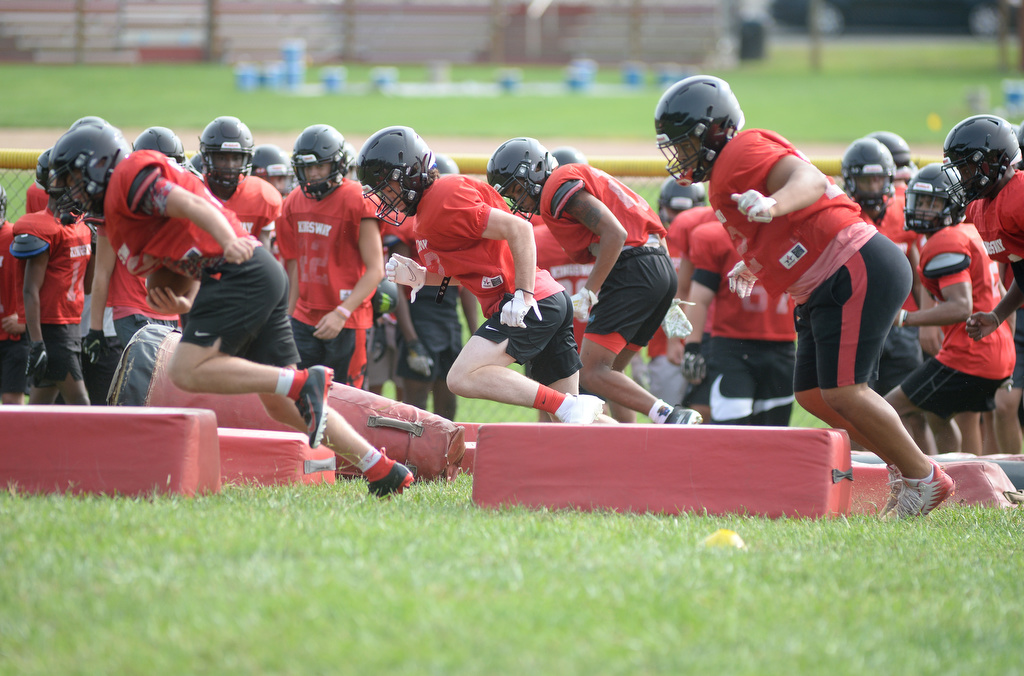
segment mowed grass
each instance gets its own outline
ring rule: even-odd
[[[278,488],[227,487],[218,495],[194,498],[117,499],[0,495],[0,673],[9,674],[640,674],[1018,674],[1024,618],[1020,597],[1021,523],[1018,511],[957,507],[940,510],[924,520],[888,524],[865,517],[814,520],[480,509],[471,504],[471,481],[465,475],[453,484],[424,484],[389,502],[367,498],[364,483]],[[704,548],[702,539],[720,527],[737,531],[746,542],[746,550]]]
[[[219,65],[75,66],[2,64],[0,70],[6,104],[0,108],[0,127],[63,128],[82,115],[101,115],[120,127],[136,128],[159,125],[200,130],[217,115],[237,115],[255,131],[297,131],[313,123],[329,122],[346,134],[364,137],[392,123],[414,126],[425,138],[463,136],[503,139],[518,136],[651,140],[651,155],[656,155],[653,143],[653,112],[661,91],[654,85],[623,93],[544,96],[521,93],[488,98],[465,96],[409,98],[376,94],[365,96],[298,96],[267,90],[244,92],[235,89],[233,68]],[[908,40],[897,37],[882,41],[837,41],[824,45],[821,70],[812,70],[807,45],[769,43],[767,59],[741,63],[737,69],[710,72],[729,79],[744,109],[748,126],[775,129],[797,143],[845,143],[880,128],[895,130],[923,152],[935,153],[951,126],[974,111],[968,105],[969,93],[984,90],[993,108],[1002,104],[1002,79],[1016,75],[999,71],[999,50],[995,42],[964,39]],[[451,66],[452,81],[495,82],[498,66]],[[524,83],[563,81],[563,66],[522,68]],[[429,76],[424,65],[399,65],[399,82],[425,82]],[[356,85],[368,83],[371,65],[349,64],[348,81]],[[598,71],[597,82],[610,85],[622,80],[617,66],[607,66]],[[310,66],[308,80],[316,83],[319,66]],[[938,126],[929,128],[928,115],[937,115]],[[1016,63],[1016,47],[1009,54],[1010,63]]]

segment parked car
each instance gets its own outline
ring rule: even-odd
[[[862,32],[866,29],[897,30],[911,32],[961,32],[981,36],[991,36],[997,34],[1000,18],[998,0],[820,0],[817,22],[818,29],[825,35],[836,35],[848,30]],[[780,24],[806,28],[808,24],[808,11],[810,0],[771,0],[771,15]],[[1014,32],[1016,7],[1021,0],[1010,0],[1011,17],[1008,25],[1010,32]]]

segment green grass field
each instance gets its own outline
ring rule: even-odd
[[[493,98],[465,97],[410,99],[380,95],[299,97],[266,90],[239,92],[230,66],[198,65],[97,67],[11,65],[0,66],[6,104],[0,108],[0,127],[63,127],[84,114],[101,115],[119,126],[141,128],[152,125],[200,129],[217,115],[236,114],[254,130],[292,131],[320,121],[332,124],[345,133],[364,136],[393,123],[413,126],[426,138],[444,136],[476,136],[503,140],[516,135],[651,140],[653,149],[653,111],[661,91],[653,85],[631,94],[604,96],[582,94],[557,97],[512,94]],[[845,143],[880,127],[897,131],[912,145],[939,151],[947,129],[972,112],[967,103],[969,91],[985,88],[994,107],[1002,102],[1002,78],[1016,75],[998,72],[998,50],[994,43],[968,40],[894,41],[867,44],[841,42],[825,47],[821,72],[811,71],[807,47],[784,45],[771,47],[765,60],[742,63],[738,69],[714,73],[730,80],[751,126],[775,129],[797,143]],[[452,81],[494,82],[497,68],[492,66],[452,67]],[[563,77],[561,67],[524,67],[523,82],[559,82]],[[422,82],[428,77],[425,66],[400,66],[399,81]],[[369,66],[349,65],[348,82],[367,83]],[[598,83],[618,83],[619,69],[610,66],[598,72]],[[927,127],[929,113],[939,116],[938,128]],[[309,69],[309,79],[315,82],[319,68]]]
[[[390,502],[367,498],[364,483],[279,488],[225,487],[221,493],[192,499],[26,496],[11,490],[0,492],[0,676],[67,674],[555,674],[862,675],[1021,674],[1024,616],[1019,555],[1024,543],[1020,511],[952,506],[919,521],[885,523],[863,516],[822,520],[479,509],[471,501],[471,480],[463,475],[454,484],[421,484]],[[200,128],[219,114],[237,114],[255,130],[297,130],[313,122],[330,122],[346,133],[368,134],[387,124],[411,124],[426,136],[515,136],[653,139],[652,115],[659,93],[654,88],[629,96],[504,97],[406,100],[382,96],[301,98],[268,92],[238,93],[229,67],[80,67],[3,65],[0,128],[62,128],[81,115],[99,114],[122,126]],[[719,74],[732,81],[751,125],[776,129],[799,143],[843,143],[878,128],[897,130],[915,147],[940,148],[947,128],[968,114],[967,91],[985,86],[996,104],[1001,98],[996,48],[986,43],[961,41],[854,48],[844,43],[826,48],[823,72],[810,73],[805,49],[773,46],[768,59]],[[705,549],[701,541],[718,528],[735,529],[747,543],[746,550]],[[505,407],[465,419],[532,420],[533,411]],[[490,80],[494,68],[453,68],[452,78]],[[559,79],[560,69],[525,69],[526,80]],[[402,79],[424,78],[425,70],[402,66]],[[365,81],[367,68],[351,66],[349,81]],[[930,112],[941,117],[941,129],[926,127]]]

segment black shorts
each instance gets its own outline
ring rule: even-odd
[[[1018,309],[1016,312],[1016,322],[1014,338],[1016,355],[1016,360],[1014,370],[1012,376],[1012,388],[1024,389],[1024,309]]]
[[[298,369],[304,369],[318,364],[332,368],[335,374],[334,381],[354,386],[357,381],[361,384],[366,369],[366,346],[368,334],[367,329],[351,329],[343,328],[336,337],[330,340],[325,340],[314,337],[315,327],[291,317],[290,319],[294,340],[299,353]],[[357,349],[359,340],[362,344],[362,349]]]
[[[18,340],[0,340],[0,392],[7,393],[25,393],[27,385],[26,368],[29,356],[30,342],[25,336]]]
[[[294,341],[288,310],[288,281],[283,268],[264,247],[255,247],[252,258],[240,264],[224,264],[215,269],[204,270],[199,291],[194,301],[180,341],[206,347],[221,339],[220,351],[226,354],[273,366],[288,366],[299,362],[299,354]]]
[[[525,316],[526,328],[512,327],[500,323],[500,310],[491,315],[474,334],[495,343],[500,343],[507,339],[506,353],[525,367],[526,375],[541,384],[548,385],[568,377],[579,371],[582,365],[573,333],[573,315],[571,298],[566,290],[537,301],[542,317],[539,321],[532,311]],[[502,305],[512,299],[512,294],[505,294]]]
[[[877,378],[879,358],[886,338],[898,312],[909,294],[912,282],[912,272],[908,259],[898,246],[881,234],[876,234],[834,274],[815,289],[807,301],[795,308],[794,315],[798,337],[793,389],[798,392],[815,388],[827,389],[867,382]]]
[[[642,246],[625,250],[621,252],[615,265],[601,286],[598,303],[594,305],[584,334],[598,335],[619,334],[630,344],[641,347],[646,346],[661,324],[677,290],[677,278],[671,260],[663,248]]]
[[[935,414],[941,418],[946,419],[958,413],[967,411],[978,412],[992,411],[995,407],[994,396],[999,387],[1009,387],[1010,379],[991,380],[970,375],[948,367],[934,358],[929,358],[925,363],[912,373],[900,386],[908,398],[915,406]]]
[[[920,343],[918,327],[902,327],[892,326],[884,343],[879,361],[878,378],[869,381],[869,387],[883,396],[899,385],[915,370],[924,362],[923,353]]]
[[[713,421],[719,423],[733,423],[757,417],[761,424],[787,425],[794,400],[793,385],[793,371],[795,359],[795,343],[786,341],[745,340],[717,337],[712,339],[713,348],[708,370],[716,373],[711,387],[710,406]]]
[[[65,380],[69,373],[74,381],[84,381],[84,375],[81,357],[82,341],[80,324],[42,324],[40,328],[48,357],[47,366],[43,379],[37,381],[33,378],[32,385],[36,387],[51,387]]]

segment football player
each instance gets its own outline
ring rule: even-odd
[[[289,156],[279,146],[272,144],[261,144],[254,147],[252,162],[252,174],[267,181],[279,191],[284,199],[297,185]]]
[[[913,412],[928,411],[945,421],[962,412],[983,412],[995,409],[995,395],[999,388],[1008,388],[1015,363],[1015,350],[1012,332],[1008,323],[1000,324],[997,330],[975,342],[967,335],[965,322],[973,312],[988,313],[995,307],[1000,297],[999,269],[985,251],[984,243],[973,225],[963,222],[964,209],[949,200],[950,180],[939,163],[926,165],[909,180],[906,195],[906,227],[913,232],[929,236],[921,252],[919,272],[926,290],[935,301],[932,306],[916,311],[900,310],[896,323],[905,326],[943,326],[944,338],[941,349],[885,396],[888,402],[904,417]],[[996,432],[1000,453],[1020,453],[1020,438],[1000,438],[998,426]],[[982,453],[981,445],[962,449],[959,444],[943,450]],[[973,416],[973,428],[978,430],[978,420]]]
[[[744,130],[744,113],[726,80],[699,74],[674,83],[661,97],[655,109],[656,143],[668,160],[667,170],[683,185],[708,180],[709,201],[743,259],[726,275],[731,290],[748,297],[757,282],[770,294],[790,293],[797,305],[795,313],[798,338],[794,385],[797,401],[807,410],[833,427],[846,429],[853,438],[888,463],[894,486],[884,513],[900,518],[927,514],[953,493],[954,481],[917,446],[892,406],[866,385],[876,368],[883,341],[912,285],[910,263],[896,245],[862,219],[858,205],[780,134],[762,129]]]
[[[487,167],[487,180],[512,206],[513,211],[528,216],[539,215],[574,263],[594,263],[586,283],[572,296],[574,316],[587,324],[581,348],[582,369],[580,375],[581,387],[625,408],[648,416],[654,423],[697,424],[702,420],[695,411],[672,405],[655,396],[624,374],[624,369],[640,349],[646,346],[672,306],[677,288],[677,278],[665,244],[665,228],[651,207],[624,184],[602,171],[585,164],[557,165],[539,141],[526,137],[507,140],[492,154]]]
[[[155,309],[171,315],[189,311],[189,320],[167,367],[171,383],[186,391],[230,394],[257,393],[269,414],[276,420],[306,433],[312,448],[324,441],[338,455],[358,466],[368,481],[371,493],[382,496],[402,491],[414,481],[411,473],[361,437],[326,401],[333,374],[329,368],[318,366],[296,371],[298,356],[287,314],[287,274],[267,250],[243,229],[236,215],[211,196],[203,181],[158,152],[146,150],[130,153],[120,132],[108,124],[90,124],[68,131],[56,142],[51,157],[51,188],[59,194],[58,216],[84,212],[94,219],[105,219],[106,234],[113,248],[132,274],[145,275],[162,266],[201,283],[193,301],[162,288],[151,289],[149,298]]]
[[[0,184],[0,401],[3,405],[24,403],[24,395],[27,385],[26,368],[29,352],[29,341],[23,337],[26,331],[23,292],[23,275],[17,260],[11,255],[10,250],[14,238],[13,225],[6,220],[8,200],[5,189]]]
[[[531,223],[512,214],[505,202],[492,187],[462,174],[439,175],[432,151],[412,128],[394,125],[370,135],[358,154],[357,173],[381,219],[400,226],[409,216],[415,216],[415,242],[421,263],[393,254],[386,267],[389,280],[420,290],[426,283],[444,288],[453,280],[474,292],[487,319],[464,346],[448,374],[448,386],[457,396],[486,399],[543,410],[562,422],[590,424],[600,417],[604,402],[598,397],[578,394],[579,355],[572,334],[572,304],[569,294],[546,272],[536,267],[536,250]],[[527,365],[528,377],[509,368],[513,362]]]
[[[373,323],[371,299],[384,276],[380,225],[370,204],[363,199],[361,186],[343,176],[347,160],[343,150],[343,136],[331,125],[317,124],[304,129],[295,140],[291,162],[301,188],[289,194],[283,206],[277,243],[289,280],[288,308],[295,340],[300,354],[300,368],[319,364],[331,367],[345,384],[362,389],[367,362],[367,334]]]
[[[250,180],[254,147],[253,137],[248,127],[236,117],[222,116],[210,122],[200,136],[200,155],[202,159],[202,168],[209,190],[229,208],[236,213],[245,231],[256,236],[264,246],[269,246],[276,219],[281,214],[282,196],[273,186],[261,179]]]

